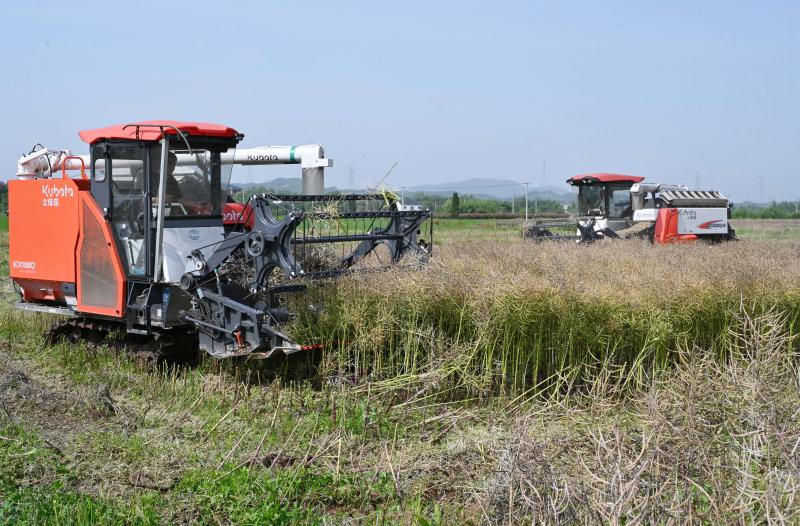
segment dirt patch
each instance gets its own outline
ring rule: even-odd
[[[31,369],[21,362],[13,360],[4,353],[0,352],[0,407],[8,420],[29,426],[48,435],[63,435],[85,428],[85,418],[75,418],[77,412],[81,412],[84,404],[75,391],[69,391],[39,377]]]

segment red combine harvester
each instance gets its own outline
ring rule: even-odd
[[[34,150],[18,162],[18,179],[9,182],[9,244],[11,277],[20,297],[18,308],[63,315],[68,319],[55,327],[52,335],[96,341],[117,330],[161,353],[198,348],[218,358],[247,355],[262,357],[303,349],[278,327],[290,317],[280,298],[285,294],[303,291],[306,280],[330,278],[364,266],[380,246],[388,250],[387,264],[396,264],[409,255],[414,264],[428,260],[431,246],[419,237],[430,211],[402,205],[388,195],[323,195],[322,167],[331,165],[318,145],[235,150],[243,136],[231,127],[213,124],[166,121],[149,121],[80,132],[81,139],[90,145],[90,156],[72,156],[66,151]],[[226,202],[232,164],[303,164],[304,189],[319,189],[314,195],[254,195],[244,204]],[[320,247],[337,246],[321,258]],[[313,270],[303,266],[315,256]]]
[[[644,177],[605,173],[594,173],[571,177],[566,182],[578,188],[577,217],[567,220],[537,220],[524,228],[524,236],[536,240],[574,240],[580,243],[592,242],[604,238],[643,238],[659,244],[700,240],[719,242],[735,239],[735,232],[728,222],[732,205],[721,192],[710,190],[692,190],[685,186],[648,183],[644,182]]]

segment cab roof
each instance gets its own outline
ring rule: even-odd
[[[150,120],[124,124],[120,124],[97,129],[80,131],[79,136],[85,142],[91,144],[101,140],[112,139],[155,141],[159,140],[165,135],[177,135],[175,128],[183,133],[192,136],[234,138],[239,135],[237,131],[230,127],[218,124],[197,122],[188,122],[165,120]]]
[[[609,173],[591,173],[587,174],[577,175],[572,177],[567,180],[567,183],[574,185],[585,183],[612,183],[621,182],[638,183],[644,180],[644,177]]]

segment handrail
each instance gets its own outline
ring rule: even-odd
[[[193,154],[193,151],[185,136],[183,132],[176,127],[170,125],[138,123],[131,123],[123,126],[122,131],[130,127],[136,127],[136,139],[139,140],[140,127],[146,127],[159,128],[163,138],[165,128],[169,128],[175,131],[181,138],[186,145],[189,151],[189,154]]]
[[[76,159],[80,161],[81,165],[81,176],[83,180],[89,180],[85,172],[85,162],[83,158],[79,156],[67,156],[62,159],[62,179],[68,179],[67,170],[67,161],[70,159]]]

